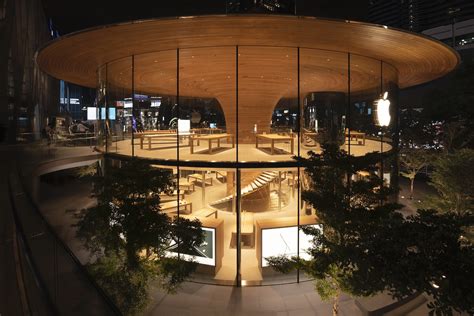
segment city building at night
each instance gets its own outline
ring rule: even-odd
[[[200,265],[194,279],[201,282],[236,286],[294,283],[307,278],[301,273],[282,275],[271,269],[265,258],[281,254],[305,257],[310,239],[299,229],[304,225],[318,225],[314,210],[301,201],[301,191],[310,187],[303,168],[293,157],[308,157],[308,151],[321,152],[321,142],[331,140],[356,157],[371,152],[389,152],[398,148],[398,90],[443,77],[459,64],[459,55],[447,45],[424,36],[379,25],[296,16],[242,15],[185,17],[145,20],[93,28],[61,37],[38,51],[37,62],[41,69],[56,78],[87,87],[98,89],[97,103],[87,108],[87,118],[95,123],[99,149],[108,160],[119,161],[137,157],[173,173],[178,190],[162,198],[161,210],[167,214],[201,220],[207,240],[193,255]],[[379,172],[387,185],[396,185],[397,171],[395,161],[386,161]]]
[[[268,13],[291,14],[295,13],[295,0],[229,0],[227,3],[227,13]]]
[[[474,18],[474,2],[469,0],[434,1],[432,0],[370,0],[368,10],[368,21],[389,26],[406,29],[412,31],[419,32],[441,26]]]
[[[0,130],[0,143],[4,138],[10,143],[20,142],[37,138],[47,118],[57,114],[58,85],[56,80],[47,76],[39,70],[34,60],[35,53],[41,46],[51,40],[51,34],[48,27],[48,21],[42,9],[41,0],[30,1],[18,0],[16,1],[0,1]]]

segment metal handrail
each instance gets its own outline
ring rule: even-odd
[[[32,273],[36,285],[40,292],[44,302],[48,309],[48,312],[52,315],[60,315],[48,291],[44,281],[39,272],[39,270],[32,257],[31,249],[26,241],[27,239],[24,232],[23,226],[19,218],[17,209],[16,208],[13,196],[11,180],[9,177],[8,184],[8,193],[12,211],[16,231],[16,235],[20,245],[23,249],[22,253],[24,254],[27,263]]]
[[[34,210],[36,215],[40,218],[42,223],[53,238],[56,243],[65,251],[68,256],[75,264],[78,269],[92,287],[96,289],[99,295],[115,315],[122,315],[121,311],[118,308],[111,299],[105,292],[97,283],[87,270],[77,258],[71,250],[58,236],[53,228],[45,218],[34,201],[31,195],[26,189],[26,185],[17,164],[15,168],[19,178],[21,187],[29,203]]]

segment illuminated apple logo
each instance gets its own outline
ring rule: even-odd
[[[387,98],[388,96],[388,92],[385,92],[382,98],[377,101],[377,115],[378,125],[381,126],[388,126],[390,123],[391,118],[390,113],[390,102]]]

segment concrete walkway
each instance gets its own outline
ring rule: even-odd
[[[151,294],[152,298],[145,315],[265,315],[332,315],[332,304],[328,302],[323,302],[314,290],[312,282],[272,286],[248,287],[238,288],[226,286],[217,286],[188,283],[184,284],[181,290],[176,295],[165,295],[156,286],[152,286]],[[344,295],[340,301],[340,315],[350,315],[357,316],[362,314],[355,304],[353,299]]]

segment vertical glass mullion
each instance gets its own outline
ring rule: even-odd
[[[235,185],[236,193],[236,235],[236,287],[242,287],[241,270],[241,198],[240,194],[241,192],[240,188],[241,182],[241,174],[239,166],[239,100],[239,85],[238,87],[239,79],[239,47],[240,46],[236,45],[235,55],[236,61],[235,65],[236,81],[236,126],[235,130],[236,136],[235,135],[236,143],[236,187]]]
[[[132,119],[135,115],[135,55],[132,55],[132,61],[131,59],[132,64],[131,79],[131,84],[132,102]],[[132,157],[136,156],[135,155],[134,135],[133,122],[132,124],[131,135],[132,153]]]
[[[380,125],[380,155],[381,159],[380,164],[380,171],[381,191],[381,195],[382,193],[382,189],[384,185],[384,166],[383,147],[384,127]],[[382,98],[384,92],[383,91],[383,62],[384,61],[380,60],[380,83],[379,98]],[[382,198],[381,199],[380,203],[382,204],[383,203]]]
[[[103,119],[104,124],[105,142],[105,151],[107,154],[108,150],[108,128],[107,117],[103,118],[102,117],[102,110],[99,104],[98,109],[99,113],[99,117],[101,120]],[[108,102],[109,86],[108,79],[108,63],[106,63],[105,68],[105,89],[104,102],[104,106],[106,110],[105,112],[107,112]]]
[[[297,49],[297,100],[298,104],[297,119],[298,144],[297,147],[297,155],[300,159],[301,155],[300,149],[302,139],[301,122],[301,117],[302,119],[301,113],[302,109],[301,104],[300,76],[300,46]],[[300,162],[298,162],[297,169],[297,203],[297,254],[298,260],[300,255],[300,212],[301,208],[300,191],[300,177],[301,179],[300,173],[301,169],[300,168]],[[297,273],[297,284],[300,280],[300,269],[298,266]],[[293,187],[295,184],[293,182]]]
[[[352,54],[348,53],[348,61],[347,68],[348,80],[347,85],[348,83],[347,92],[347,108],[346,119],[346,123],[348,134],[348,154],[350,157],[351,153],[351,135],[350,135],[352,127],[351,118],[351,55]],[[344,139],[345,137],[345,130],[344,132]],[[350,176],[349,178],[349,184],[350,182]]]
[[[177,117],[176,134],[177,154],[176,159],[177,177],[176,181],[177,199],[176,197],[177,205],[177,216],[179,220],[180,214],[180,190],[179,192],[180,184],[180,172],[179,141],[179,130],[180,108],[180,50],[178,47],[176,50],[176,101]],[[180,252],[180,240],[178,235],[177,245],[178,253],[178,260],[181,259]]]

